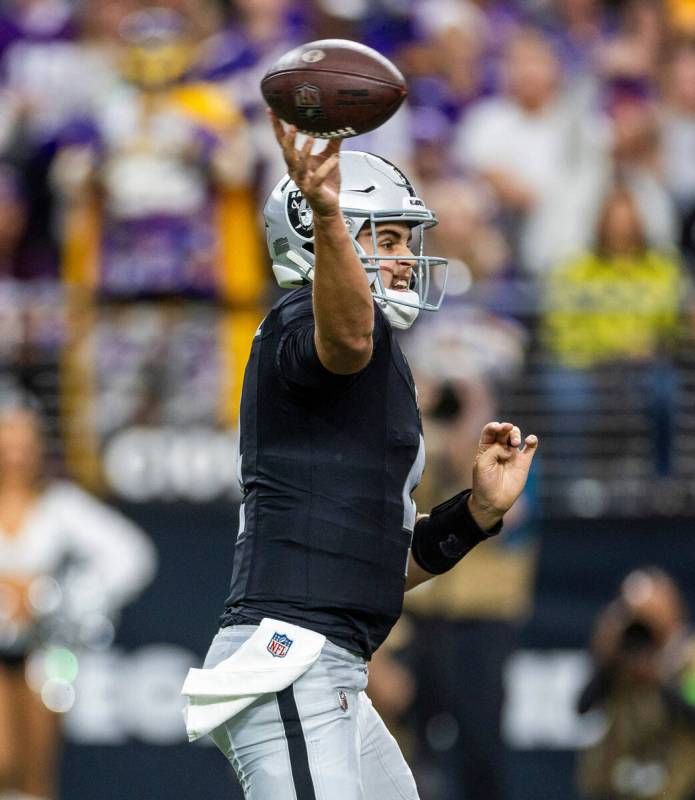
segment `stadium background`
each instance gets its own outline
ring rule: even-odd
[[[384,154],[412,176],[421,194],[443,219],[431,251],[452,258],[451,297],[437,320],[421,320],[404,342],[419,383],[429,389],[431,424],[465,446],[480,418],[512,418],[541,437],[542,450],[527,501],[523,550],[531,564],[510,617],[523,627],[505,671],[504,737],[511,749],[513,800],[574,798],[574,753],[595,735],[596,719],[577,717],[573,705],[590,668],[585,651],[594,616],[614,595],[624,574],[640,564],[660,564],[676,578],[692,608],[695,433],[691,277],[695,247],[695,7],[689,0],[509,0],[470,2],[463,0],[241,0],[226,2],[103,0],[9,0],[0,8],[0,385],[5,392],[21,387],[39,399],[46,413],[52,467],[125,511],[154,540],[160,559],[154,583],[122,614],[113,643],[76,651],[80,668],[66,715],[61,795],[68,800],[235,795],[224,762],[208,745],[185,746],[178,694],[185,670],[202,659],[226,593],[236,524],[235,417],[246,350],[260,319],[277,294],[265,256],[258,209],[282,168],[263,111],[257,83],[269,64],[295,43],[328,36],[355,38],[394,58],[410,80],[410,102],[389,124],[355,145]],[[612,273],[600,232],[608,227],[609,201],[630,210],[637,255]]]

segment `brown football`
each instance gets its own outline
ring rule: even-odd
[[[357,135],[377,128],[394,114],[407,95],[407,86],[401,73],[389,60],[371,48],[349,40],[327,39],[306,43],[285,54],[267,72],[261,82],[261,90],[268,105],[282,120],[297,127],[302,132],[318,138],[344,138]]]

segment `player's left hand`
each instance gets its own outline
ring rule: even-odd
[[[472,491],[469,501],[469,508],[478,525],[485,530],[491,529],[511,507],[523,491],[534,455],[538,446],[538,438],[534,435],[527,435],[523,442],[519,428],[509,422],[490,422],[483,428],[473,468],[473,478]]]

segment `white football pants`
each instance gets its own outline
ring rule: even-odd
[[[247,800],[419,800],[415,782],[398,746],[364,692],[367,685],[367,665],[363,659],[327,641],[318,659],[309,670],[284,691],[263,696],[235,717],[213,731],[211,737],[233,766]],[[255,630],[255,626],[241,625],[221,629],[212,642],[203,667],[210,668],[232,655]]]

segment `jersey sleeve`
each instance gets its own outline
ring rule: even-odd
[[[321,363],[316,348],[314,336],[315,332],[315,323],[313,314],[310,310],[288,322],[280,338],[277,353],[276,364],[279,374],[290,390],[327,389],[339,390],[352,384],[363,371],[369,368],[369,364],[360,372],[348,375],[341,375],[331,372]],[[387,322],[379,309],[375,307],[374,349],[382,345],[385,338]]]

